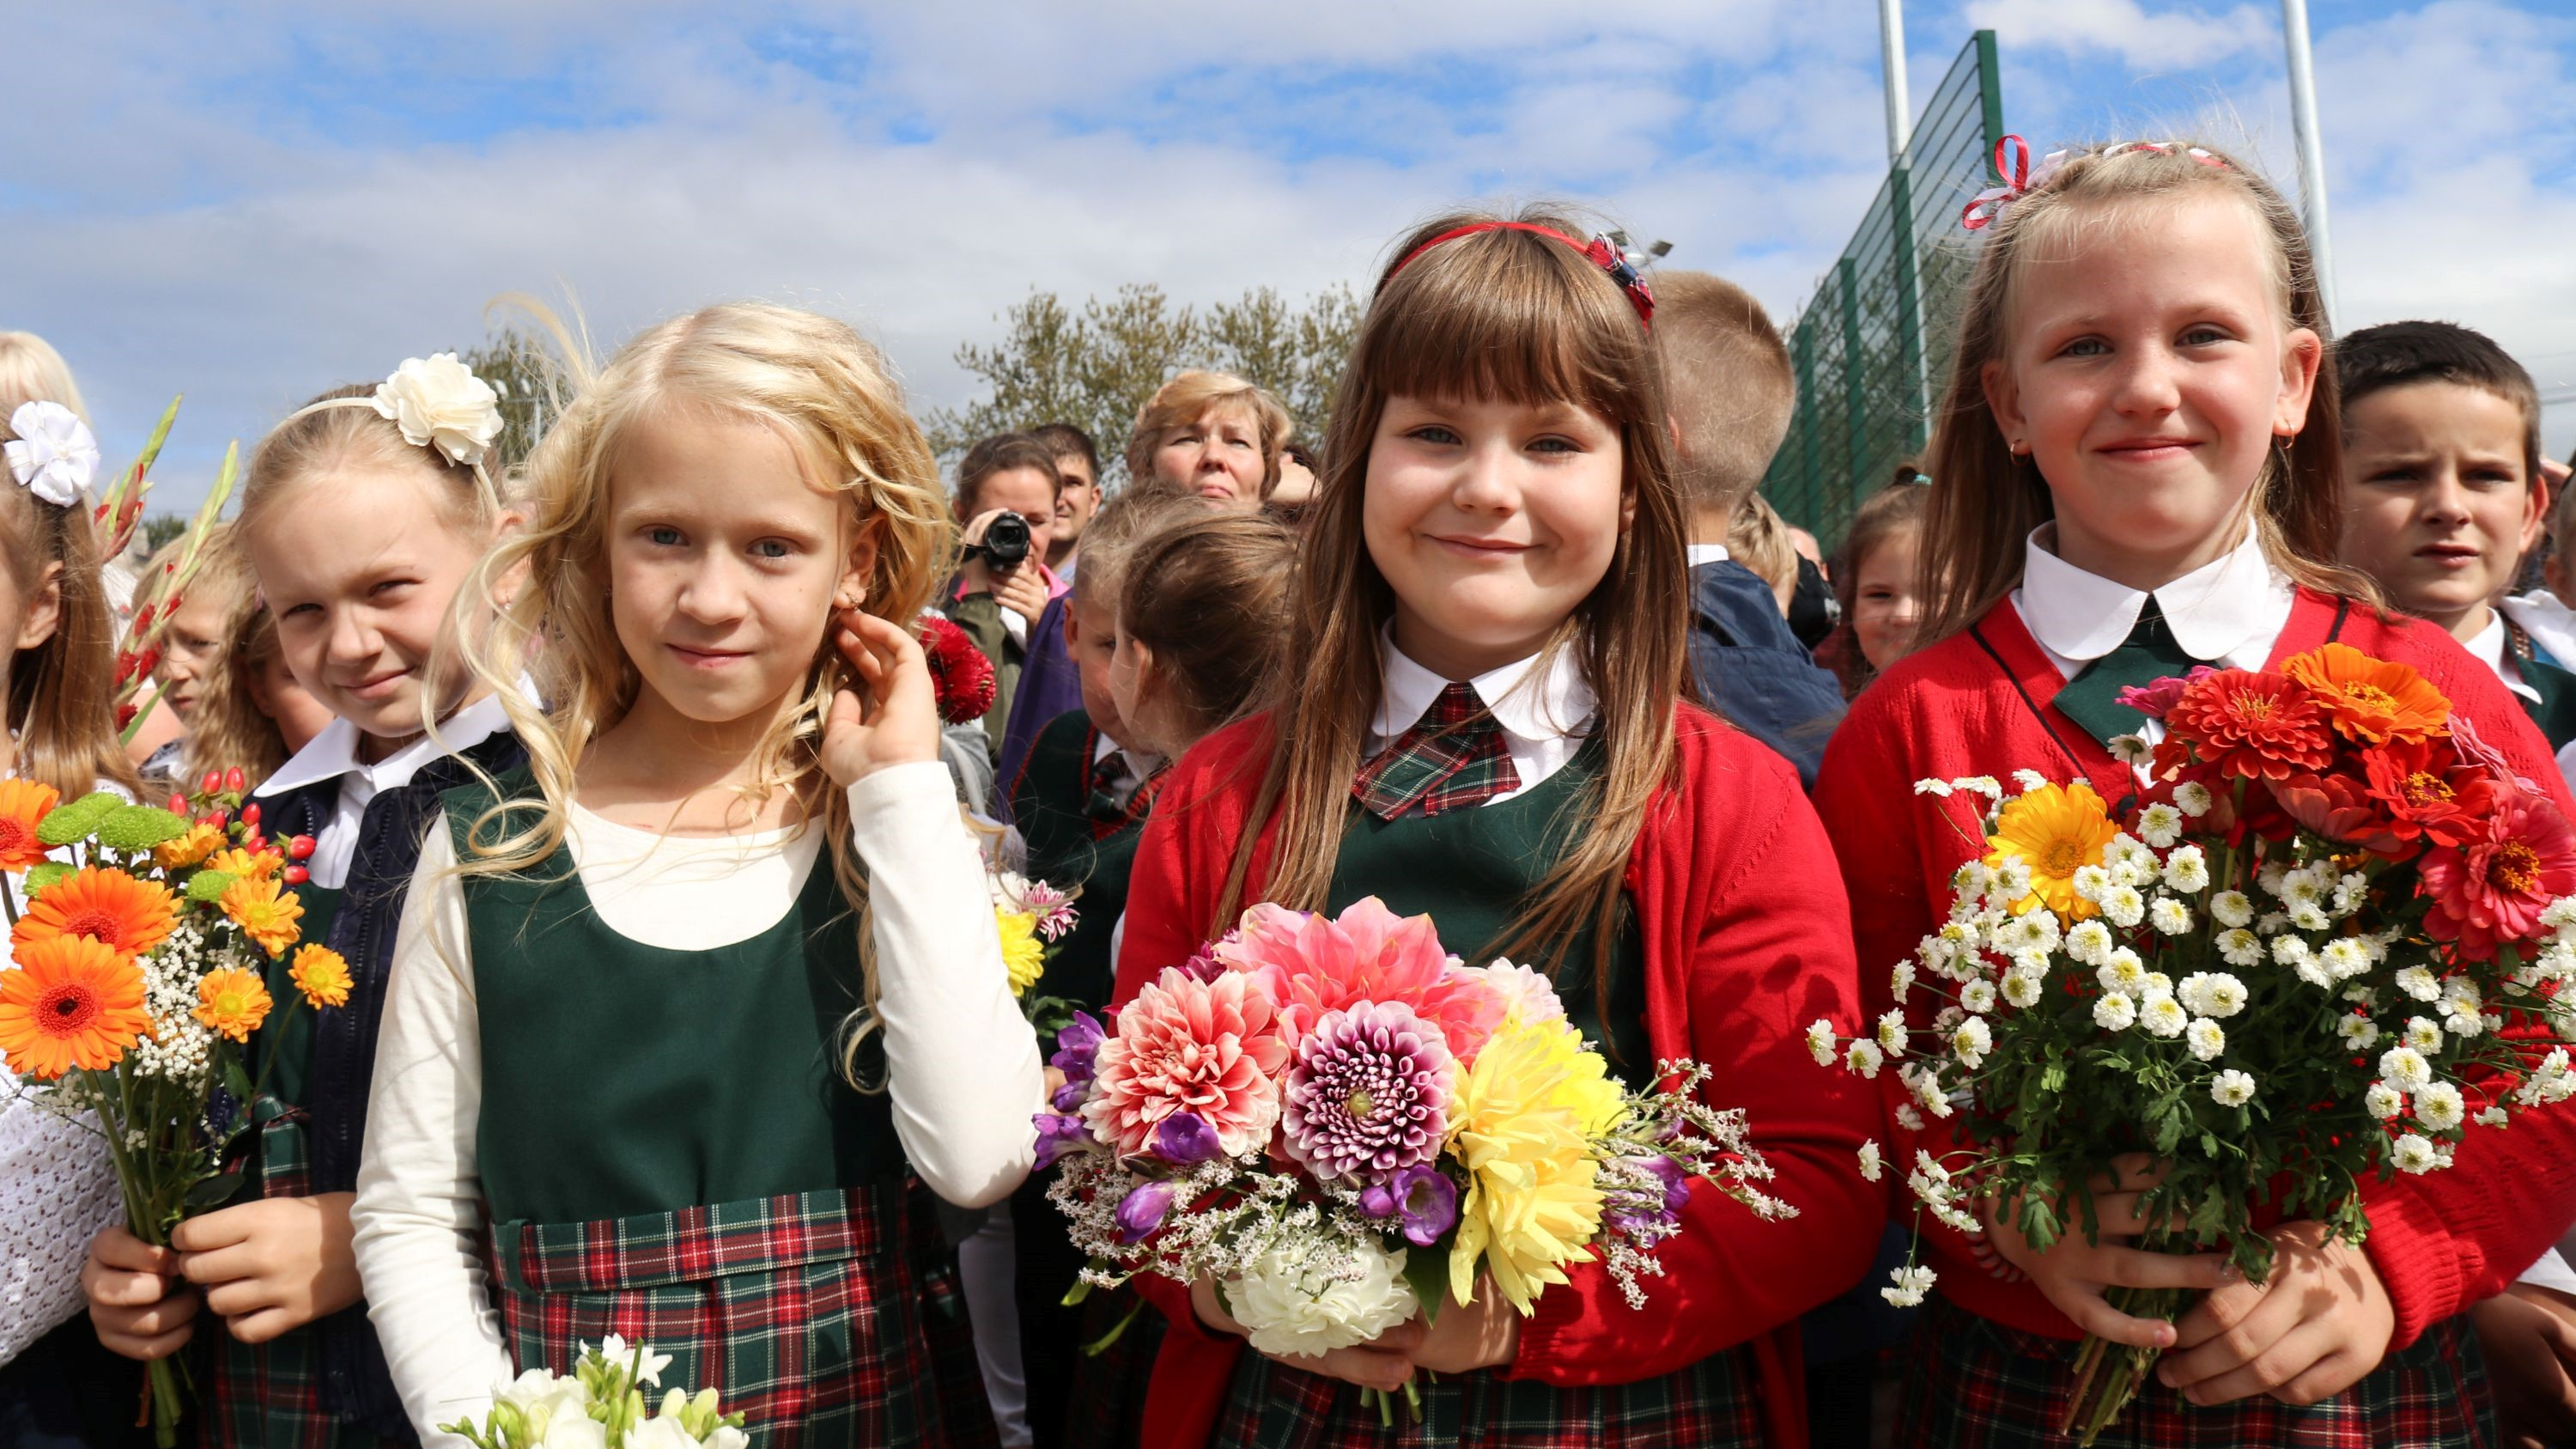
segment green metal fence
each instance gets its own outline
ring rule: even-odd
[[[1893,165],[1853,238],[1788,331],[1797,378],[1797,402],[1791,428],[1765,479],[1764,494],[1785,517],[1835,545],[1856,506],[1925,445],[1930,401],[1949,365],[1953,308],[1974,257],[1973,235],[1960,229],[1961,210],[1976,193],[1992,184],[1992,153],[2003,132],[1994,31],[1977,31],[1925,104],[1902,160]]]

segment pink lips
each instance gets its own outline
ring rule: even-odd
[[[2188,438],[2150,437],[2123,441],[2101,447],[2098,452],[2124,461],[2161,462],[2185,456],[2198,444]]]
[[[371,700],[382,698],[392,692],[399,682],[409,677],[411,670],[394,670],[351,685],[344,686],[345,692],[356,698]]]
[[[749,656],[746,651],[701,650],[669,643],[667,648],[689,666],[698,669],[715,669],[723,667]]]
[[[1505,559],[1527,551],[1530,545],[1509,540],[1460,538],[1428,535],[1428,541],[1457,556],[1482,560],[1496,560]]]

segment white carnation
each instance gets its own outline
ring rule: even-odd
[[[455,463],[472,464],[480,460],[503,430],[498,395],[458,359],[454,352],[407,360],[374,392],[375,411],[397,424],[406,441],[416,446],[433,447]]]
[[[1403,1275],[1405,1251],[1389,1252],[1363,1239],[1341,1239],[1300,1252],[1294,1247],[1276,1248],[1249,1261],[1238,1279],[1225,1284],[1224,1295],[1231,1314],[1249,1330],[1248,1340],[1257,1351],[1277,1355],[1315,1356],[1368,1341],[1415,1316],[1419,1305]],[[1322,1259],[1347,1254],[1338,1267]]]

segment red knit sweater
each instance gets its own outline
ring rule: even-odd
[[[1768,1224],[1711,1190],[1689,1197],[1682,1232],[1659,1249],[1666,1276],[1647,1280],[1648,1308],[1632,1311],[1599,1265],[1579,1266],[1538,1300],[1508,1374],[1566,1386],[1624,1383],[1665,1375],[1732,1345],[1753,1344],[1772,1443],[1802,1446],[1805,1426],[1793,1321],[1864,1273],[1887,1209],[1884,1193],[1856,1173],[1858,1143],[1883,1131],[1876,1096],[1820,1071],[1805,1052],[1803,1024],[1858,1007],[1845,909],[1831,850],[1793,771],[1771,750],[1692,705],[1678,705],[1674,724],[1683,786],[1655,797],[1624,881],[1642,935],[1647,974],[1647,1031],[1658,1058],[1692,1057],[1715,1069],[1706,1096],[1713,1106],[1745,1108],[1754,1138],[1779,1173],[1772,1190],[1799,1210],[1796,1218]],[[1213,735],[1180,761],[1147,829],[1134,866],[1116,993],[1119,1002],[1197,949],[1243,832],[1269,744],[1266,716]],[[1202,1331],[1180,1291],[1156,1297],[1173,1319],[1150,1389],[1144,1438],[1150,1449],[1196,1449],[1221,1406],[1240,1340]],[[1265,826],[1251,879],[1265,879],[1273,829]]]
[[[1830,744],[1814,799],[1842,858],[1870,1016],[1889,1006],[1888,967],[1909,954],[1947,909],[1951,873],[1981,849],[1982,824],[1968,804],[1915,795],[1912,782],[2034,770],[2055,780],[2124,781],[2125,769],[2050,702],[2065,682],[2008,600],[1973,627],[1901,662],[1862,695]],[[2365,1186],[2372,1227],[2365,1245],[2397,1311],[2394,1348],[2511,1282],[2576,1216],[2576,1111],[2558,1107],[2519,1117],[2510,1132],[2472,1131],[2448,1171]],[[2576,814],[2545,742],[2492,671],[2432,627],[2302,589],[2269,665],[2332,639],[2420,670],[2525,775]],[[1943,1294],[1984,1317],[2024,1330],[2071,1339],[2081,1334],[2036,1288],[1976,1242],[1926,1222],[1926,1238]]]

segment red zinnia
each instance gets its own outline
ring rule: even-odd
[[[984,718],[994,703],[997,685],[993,664],[959,626],[941,615],[925,615],[921,621],[920,637],[933,678],[937,701],[942,718],[950,724],[968,724]]]
[[[2487,793],[2487,812],[2471,822],[2475,832],[2462,847],[2430,850],[2419,864],[2423,892],[2432,904],[2425,921],[2426,931],[2437,939],[2456,940],[2462,956],[2475,960],[2492,960],[2500,944],[2529,940],[2541,934],[2541,913],[2556,899],[2576,893],[2576,832],[2552,802],[2538,794],[2500,785]]]
[[[2201,763],[2225,775],[2280,780],[2297,772],[2323,770],[2332,760],[2332,739],[2316,705],[2305,690],[2284,675],[2227,669],[2189,682],[2167,713],[2165,724],[2171,734],[2190,743]]]
[[[2402,840],[2424,839],[2439,845],[2459,847],[2477,836],[2488,776],[2464,760],[2447,741],[2392,741],[2386,745],[2362,750],[2360,755],[2371,795],[2381,804],[2393,832]]]

